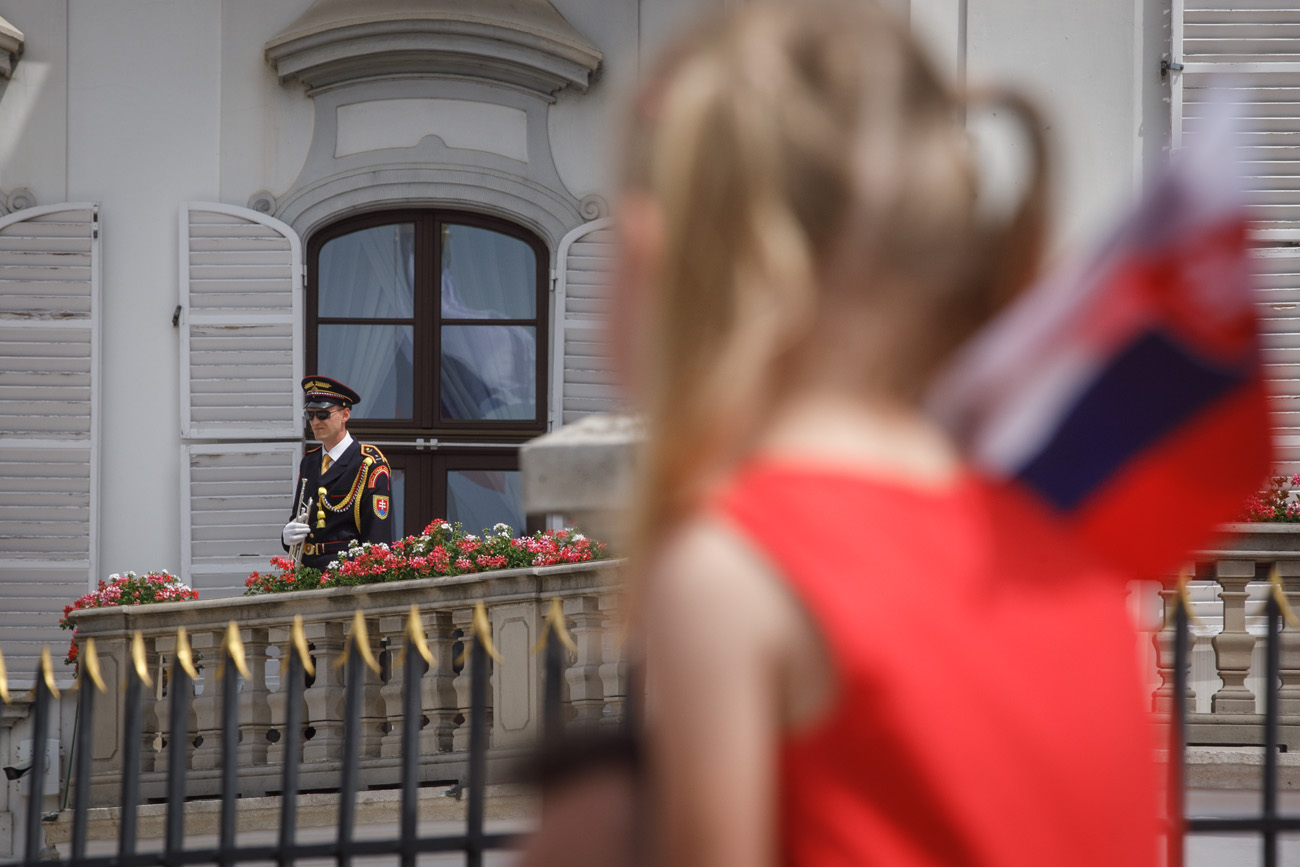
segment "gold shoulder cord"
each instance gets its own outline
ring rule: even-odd
[[[368,456],[363,460],[361,468],[354,482],[352,491],[349,496],[353,498],[354,522],[357,532],[361,533],[361,519],[362,505],[365,498],[362,494],[370,467],[374,462],[373,458]]]

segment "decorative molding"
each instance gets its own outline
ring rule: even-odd
[[[280,198],[277,217],[292,226],[301,237],[309,237],[316,229],[351,214],[391,207],[429,206],[474,211],[512,220],[538,233],[552,249],[571,228],[585,222],[577,202],[542,184],[520,176],[488,169],[444,164],[409,164],[378,167],[364,167],[335,174]]]
[[[7,79],[12,77],[13,70],[24,50],[25,42],[23,33],[0,16],[0,78]]]
[[[276,199],[274,195],[267,191],[263,190],[255,193],[251,195],[246,206],[250,209],[264,214],[271,215],[275,213],[277,205]]]
[[[37,206],[38,202],[34,193],[29,188],[19,187],[7,194],[0,191],[0,216]]]
[[[527,162],[473,148],[451,147],[435,132],[428,132],[414,147],[391,147],[339,155],[339,110],[350,106],[431,98],[428,80],[409,79],[371,81],[319,92],[313,96],[315,121],[311,146],[295,184],[275,196],[274,214],[305,238],[324,225],[353,213],[395,207],[438,207],[480,212],[517,222],[539,234],[553,250],[569,230],[585,221],[581,201],[567,190],[553,163],[547,121],[550,102],[534,92],[465,80],[438,81],[436,99],[491,110],[508,107],[524,115]]]
[[[568,86],[584,92],[604,57],[598,48],[583,36],[546,0],[413,0],[317,0],[296,21],[266,44],[264,53],[283,83],[297,79],[311,91],[376,79],[445,76],[520,87],[548,99]]]
[[[579,203],[579,211],[585,220],[594,220],[605,217],[609,214],[609,209],[605,200],[602,196],[595,194],[589,194],[581,199]]]

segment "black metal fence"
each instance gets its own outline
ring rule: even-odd
[[[480,602],[465,644],[463,663],[470,667],[469,757],[467,778],[459,781],[467,804],[464,832],[421,837],[418,826],[418,739],[421,726],[420,681],[433,662],[415,606],[408,617],[403,648],[395,663],[403,669],[402,754],[398,835],[384,839],[354,838],[360,745],[363,665],[380,672],[369,645],[364,618],[358,610],[340,659],[321,663],[345,666],[344,737],[338,797],[337,833],[331,842],[299,843],[297,829],[303,693],[315,666],[299,617],[293,623],[283,678],[288,687],[278,840],[271,845],[240,845],[236,833],[238,713],[238,677],[249,677],[236,623],[229,624],[216,665],[221,695],[221,767],[219,838],[215,848],[186,848],[185,821],[188,720],[196,670],[182,626],[168,681],[169,722],[165,745],[168,767],[164,846],[161,851],[136,851],[142,735],[141,691],[151,686],[142,637],[136,632],[125,682],[120,822],[116,854],[88,856],[89,796],[96,692],[104,690],[92,638],[79,654],[77,723],[72,754],[73,796],[70,851],[59,860],[42,859],[42,817],[46,756],[39,746],[47,741],[53,703],[58,696],[47,648],[42,657],[33,692],[33,748],[22,860],[11,863],[97,867],[142,867],[213,863],[224,866],[250,862],[273,862],[281,867],[302,859],[329,858],[346,867],[358,856],[394,856],[403,867],[411,867],[423,853],[464,853],[467,866],[480,867],[485,851],[510,846],[511,836],[485,831],[486,758],[488,746],[487,713],[490,661],[494,654],[486,612]],[[553,737],[562,725],[562,678],[566,648],[573,646],[555,605],[538,648],[545,647],[544,736]]]
[[[1266,628],[1264,688],[1265,705],[1260,813],[1252,816],[1230,817],[1186,816],[1187,697],[1190,660],[1189,634],[1192,616],[1190,598],[1183,577],[1174,609],[1174,684],[1168,760],[1168,866],[1184,867],[1186,837],[1198,834],[1260,834],[1263,867],[1277,867],[1279,833],[1300,831],[1300,815],[1282,815],[1278,806],[1278,757],[1280,752],[1279,723],[1281,632],[1283,624],[1300,627],[1288,604],[1280,575],[1275,565],[1269,573],[1270,590],[1266,602]]]
[[[164,844],[161,851],[136,851],[142,736],[141,690],[152,686],[140,633],[135,634],[125,682],[120,820],[116,854],[88,856],[89,795],[96,692],[104,690],[92,638],[80,652],[77,719],[72,756],[73,795],[70,852],[58,860],[43,859],[42,808],[46,773],[44,745],[51,721],[52,702],[58,697],[48,650],[43,653],[33,693],[33,730],[23,857],[13,864],[79,867],[179,867],[186,864],[268,862],[284,867],[300,859],[330,859],[345,867],[358,856],[391,856],[408,867],[423,853],[463,853],[469,867],[480,867],[485,851],[510,847],[512,837],[485,831],[488,685],[493,647],[486,613],[480,602],[464,644],[464,663],[470,667],[469,759],[467,777],[460,781],[468,805],[463,833],[421,837],[418,826],[419,731],[421,727],[420,682],[433,663],[415,606],[408,617],[403,647],[396,660],[403,677],[402,754],[398,835],[384,839],[354,838],[360,745],[363,665],[378,673],[361,611],[357,612],[340,659],[323,663],[345,666],[344,737],[335,839],[323,843],[298,842],[297,825],[303,694],[315,666],[300,620],[296,617],[285,657],[284,681],[288,686],[278,839],[271,845],[240,845],[236,833],[238,710],[239,675],[248,676],[237,624],[230,624],[217,661],[217,681],[221,690],[221,768],[219,837],[215,848],[186,848],[185,824],[188,718],[197,673],[182,626],[169,680],[168,770]],[[1191,607],[1184,580],[1174,609],[1174,683],[1168,761],[1168,867],[1183,867],[1187,837],[1198,834],[1259,834],[1263,867],[1277,867],[1279,834],[1300,831],[1300,815],[1282,815],[1278,805],[1279,712],[1281,628],[1300,624],[1290,610],[1277,569],[1272,570],[1267,606],[1263,771],[1260,813],[1242,817],[1186,816],[1185,772]],[[555,738],[563,728],[563,659],[573,646],[557,606],[552,607],[539,648],[544,648],[543,737]]]

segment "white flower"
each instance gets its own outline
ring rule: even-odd
[[[467,541],[477,541],[479,537],[473,534],[466,534],[463,538]]]
[[[586,540],[586,536],[580,533],[576,533],[571,537],[573,541],[582,541]]]

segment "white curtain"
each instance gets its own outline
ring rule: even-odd
[[[323,246],[320,257],[319,315],[323,317],[358,318],[412,318],[414,301],[414,227],[411,223],[363,229],[332,240]],[[354,388],[362,397],[353,414],[359,417],[410,418],[412,413],[413,326],[383,324],[379,325],[321,325],[318,334],[318,373],[336,378]]]

